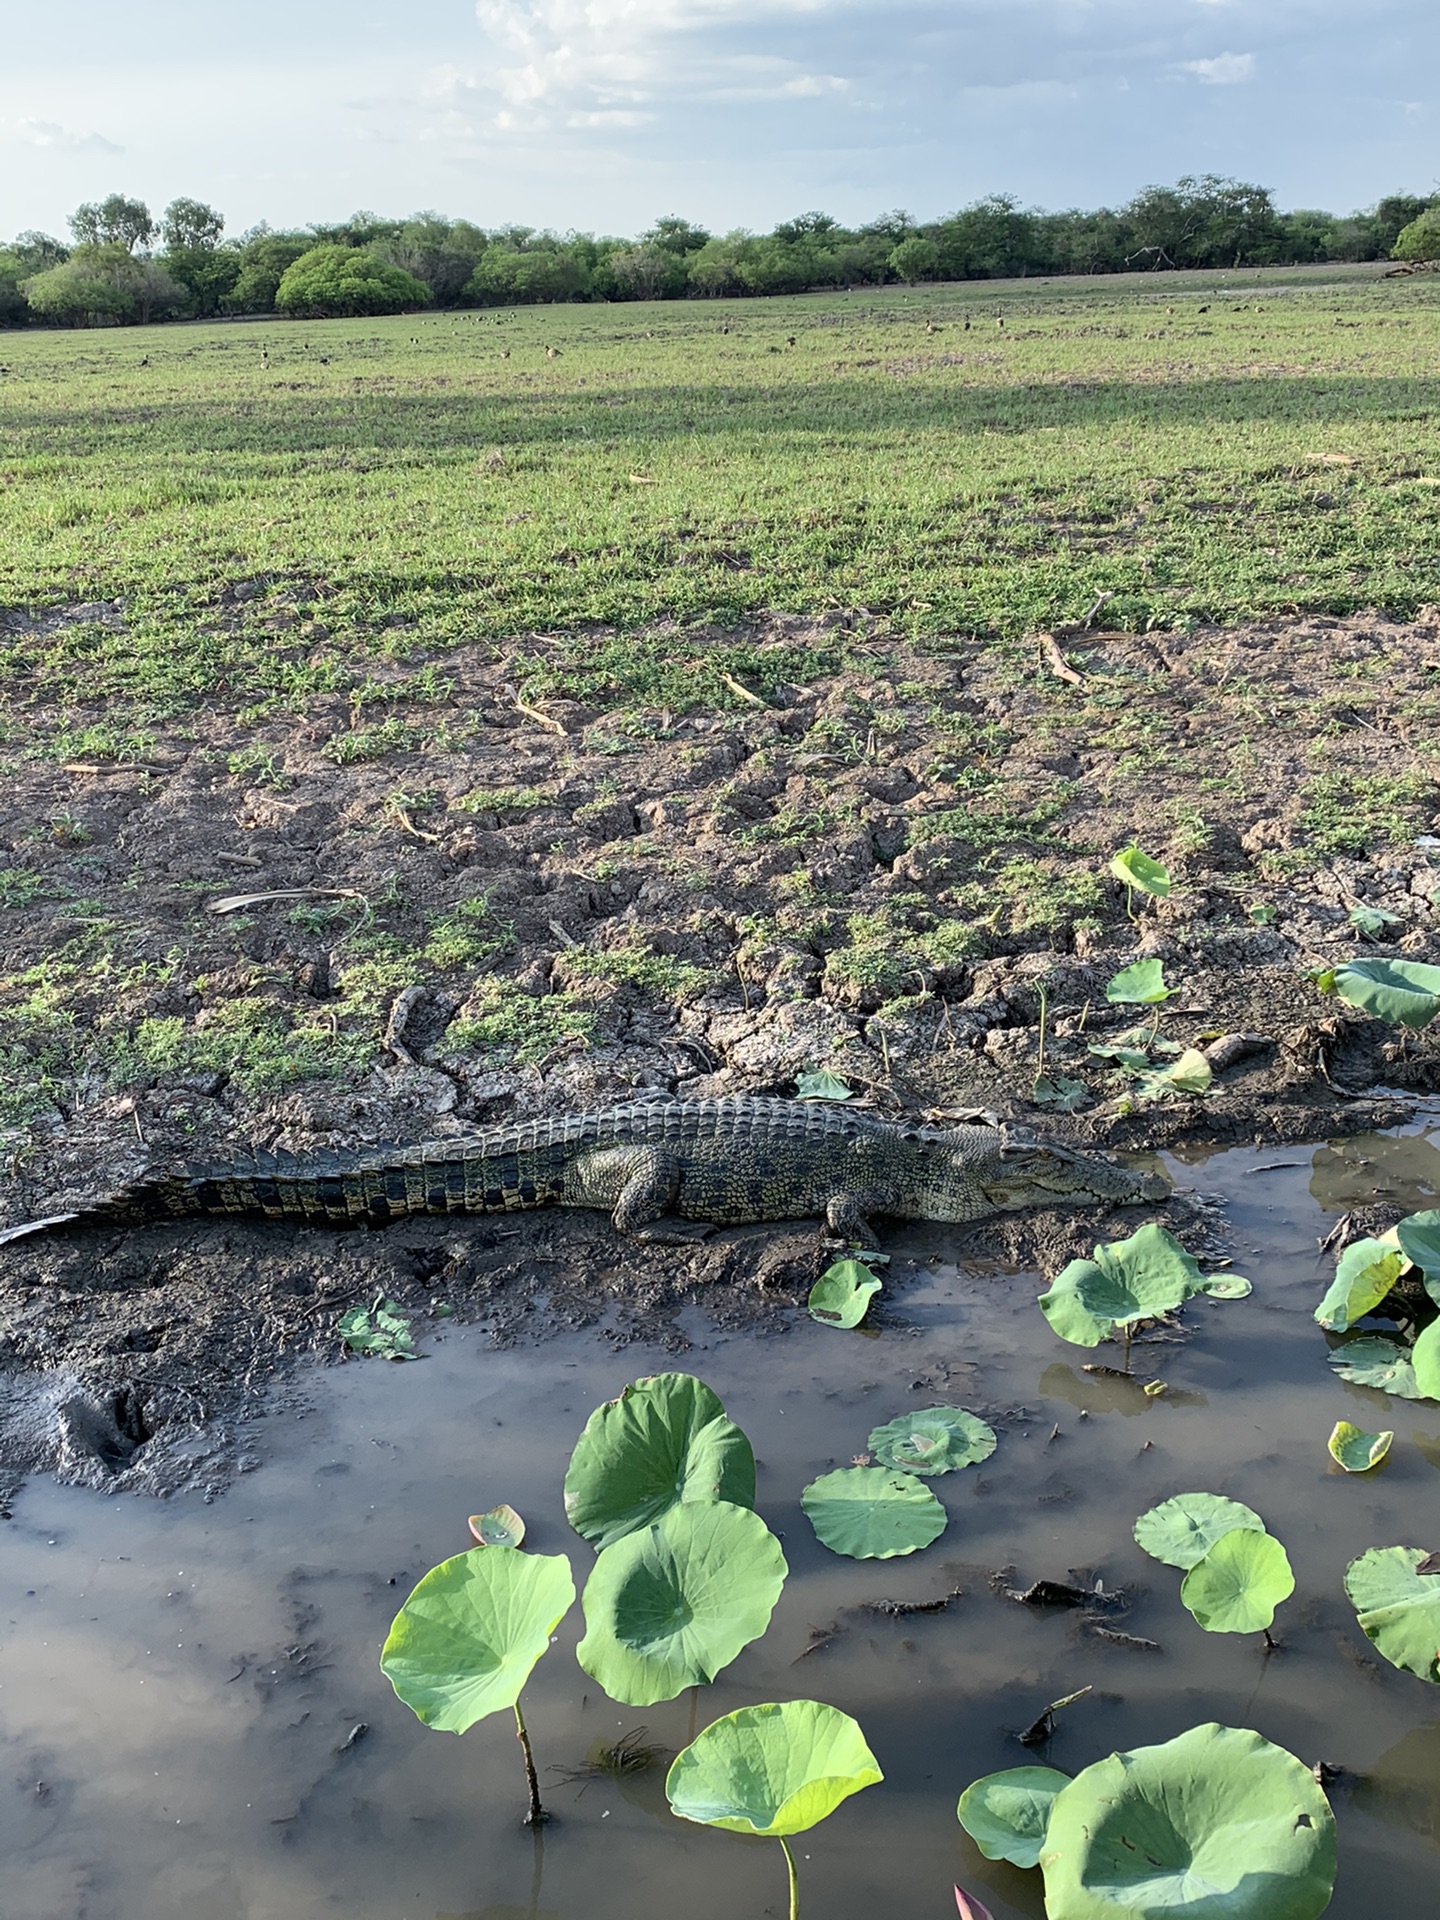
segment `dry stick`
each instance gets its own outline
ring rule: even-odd
[[[514,705],[517,711],[541,725],[550,731],[562,737],[568,737],[567,730],[561,722],[525,702],[517,693],[514,698]]]
[[[539,1785],[528,1734],[517,1697],[514,1708],[517,1731],[523,1754],[529,1793],[529,1806],[524,1824],[537,1828],[550,1818],[541,1805],[539,1794]]]
[[[767,704],[763,699],[747,688],[728,672],[722,672],[721,677],[723,684],[732,692],[750,704],[762,709],[766,708]]]
[[[279,901],[312,898],[354,899],[367,900],[367,896],[359,889],[339,888],[304,887],[222,897],[207,904],[207,911],[213,915],[223,915],[246,910],[252,907]]]

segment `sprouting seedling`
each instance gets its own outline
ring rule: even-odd
[[[1045,1071],[1048,1019],[1048,992],[1043,984],[1038,988],[1039,1006],[1038,1058],[1030,1098],[1037,1105],[1052,1107],[1063,1112],[1075,1112],[1089,1095],[1089,1089],[1083,1081],[1062,1075],[1050,1076]]]
[[[1110,859],[1108,872],[1126,885],[1126,910],[1129,918],[1134,919],[1133,901],[1136,890],[1155,898],[1166,899],[1171,892],[1171,878],[1165,866],[1145,855],[1138,845],[1133,845]]]
[[[799,1920],[799,1895],[796,1865],[787,1838],[817,1825],[851,1795],[884,1779],[856,1721],[829,1705],[807,1699],[742,1708],[713,1723],[676,1757],[667,1777],[666,1792],[672,1811],[681,1818],[739,1833],[777,1838],[786,1858],[789,1889],[789,1920]]]
[[[494,1712],[512,1707],[524,1762],[529,1799],[526,1824],[536,1826],[545,1821],[531,1746],[520,1703],[522,1689],[576,1596],[568,1558],[525,1554],[513,1546],[497,1545],[456,1555],[425,1574],[395,1618],[382,1651],[381,1666],[399,1698],[429,1727],[460,1734]]]

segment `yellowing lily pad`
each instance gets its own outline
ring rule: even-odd
[[[1394,1437],[1393,1431],[1374,1433],[1365,1432],[1353,1424],[1343,1420],[1337,1422],[1328,1440],[1328,1449],[1333,1459],[1348,1473],[1363,1473],[1375,1467],[1387,1456]]]

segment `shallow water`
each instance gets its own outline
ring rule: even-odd
[[[977,1774],[1038,1759],[1071,1771],[1112,1750],[1163,1739],[1206,1719],[1254,1727],[1298,1753],[1348,1770],[1333,1793],[1342,1844],[1334,1920],[1429,1914],[1440,1839],[1440,1692],[1379,1662],[1358,1631],[1340,1585],[1346,1562],[1371,1545],[1440,1545],[1440,1408],[1396,1402],[1335,1380],[1311,1314],[1332,1266],[1316,1245],[1336,1214],[1375,1195],[1426,1207],[1440,1194],[1440,1131],[1307,1150],[1231,1151],[1173,1171],[1229,1201],[1236,1267],[1257,1283],[1247,1302],[1194,1304],[1189,1342],[1142,1350],[1138,1367],[1171,1383],[1163,1398],[1080,1371],[1086,1355],[1057,1341],[1034,1306],[1035,1280],[924,1260],[943,1240],[927,1228],[896,1239],[892,1311],[909,1327],[849,1336],[800,1319],[786,1338],[730,1340],[691,1322],[695,1351],[678,1363],[713,1384],[756,1445],[762,1514],[782,1538],[792,1572],[769,1632],[702,1695],[636,1711],[609,1704],[574,1663],[578,1605],[525,1692],[527,1715],[555,1821],[538,1846],[518,1822],[524,1789],[514,1734],[499,1716],[459,1739],[420,1728],[379,1675],[375,1657],[393,1613],[420,1572],[466,1544],[465,1514],[507,1500],[527,1517],[534,1550],[570,1553],[580,1584],[591,1555],[563,1523],[559,1487],[573,1439],[596,1402],[674,1357],[589,1334],[521,1352],[494,1351],[483,1328],[441,1327],[421,1365],[350,1364],[315,1379],[305,1412],[277,1410],[255,1427],[263,1464],[217,1501],[150,1502],[31,1484],[0,1538],[0,1914],[13,1920],[669,1920],[719,1920],[785,1910],[779,1847],[683,1825],[665,1811],[662,1773],[568,1784],[558,1773],[630,1728],[674,1750],[712,1717],[753,1701],[806,1695],[830,1701],[858,1717],[887,1776],[798,1844],[805,1911],[844,1920],[953,1914],[953,1879],[984,1899],[999,1920],[1043,1914],[1039,1876],[984,1862],[954,1821],[956,1796]],[[1002,1440],[984,1466],[929,1482],[952,1515],[941,1542],[908,1560],[850,1563],[820,1548],[797,1504],[804,1483],[864,1449],[869,1428],[906,1410],[951,1401],[990,1414]],[[1136,1515],[1170,1493],[1204,1487],[1253,1504],[1289,1548],[1299,1585],[1276,1622],[1282,1648],[1201,1632],[1178,1602],[1179,1575],[1142,1556],[1129,1535]],[[1013,1564],[1015,1586],[1088,1567],[1132,1597],[1122,1630],[1160,1642],[1157,1654],[1085,1636],[1072,1613],[1031,1611],[992,1592],[987,1574]],[[1397,1431],[1390,1459],[1370,1477],[1349,1479],[1331,1465],[1324,1441],[1337,1417]],[[1053,1699],[1089,1685],[1044,1753],[1030,1754],[1012,1736]],[[965,1589],[943,1613],[895,1619],[856,1610],[875,1600],[932,1598]]]

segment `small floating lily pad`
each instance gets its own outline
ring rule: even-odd
[[[1346,1591],[1356,1611],[1361,1629],[1390,1664],[1432,1683],[1440,1680],[1440,1577],[1419,1570],[1437,1557],[1419,1548],[1399,1546],[1369,1551],[1350,1564],[1345,1575]]]
[[[1353,1384],[1370,1388],[1409,1400],[1419,1400],[1423,1398],[1408,1351],[1395,1341],[1381,1336],[1368,1336],[1354,1340],[1330,1353],[1329,1363],[1339,1376]]]
[[[998,1441],[995,1432],[985,1421],[959,1408],[937,1407],[903,1416],[871,1431],[866,1445],[881,1465],[923,1475],[938,1475],[982,1462],[994,1452]]]
[[[1337,1265],[1335,1277],[1314,1316],[1318,1324],[1329,1331],[1343,1333],[1380,1304],[1390,1292],[1406,1263],[1406,1257],[1400,1250],[1377,1239],[1365,1238],[1353,1242],[1346,1247]]]
[[[822,1324],[848,1330],[856,1329],[864,1319],[871,1300],[881,1289],[881,1282],[864,1263],[853,1259],[842,1259],[832,1264],[814,1283],[807,1300],[807,1307],[811,1317]]]
[[[1046,1767],[1020,1767],[989,1775],[973,1783],[959,1798],[957,1818],[987,1860],[1003,1860],[1025,1869],[1036,1866],[1042,1850],[1051,1807],[1058,1794],[1070,1784],[1070,1776]]]
[[[822,1476],[805,1488],[800,1502],[822,1544],[835,1553],[859,1559],[899,1557],[930,1545],[946,1528],[946,1512],[934,1495],[910,1474],[877,1467],[841,1469]]]
[[[1136,1543],[1152,1558],[1187,1571],[1199,1562],[1225,1534],[1240,1529],[1265,1532],[1264,1521],[1243,1503],[1207,1492],[1180,1494],[1149,1510],[1138,1519],[1133,1530]]]
[[[1206,1297],[1224,1301],[1231,1301],[1250,1297],[1254,1292],[1253,1283],[1247,1278],[1238,1274],[1218,1273],[1204,1278],[1200,1291]]]
[[[469,1516],[467,1523],[472,1536],[478,1546],[500,1546],[519,1547],[525,1538],[526,1526],[524,1520],[512,1506],[502,1504],[485,1513]]]
[[[1387,1455],[1394,1438],[1393,1431],[1369,1433],[1344,1420],[1337,1422],[1329,1438],[1328,1449],[1333,1459],[1348,1473],[1364,1473],[1378,1465]]]

